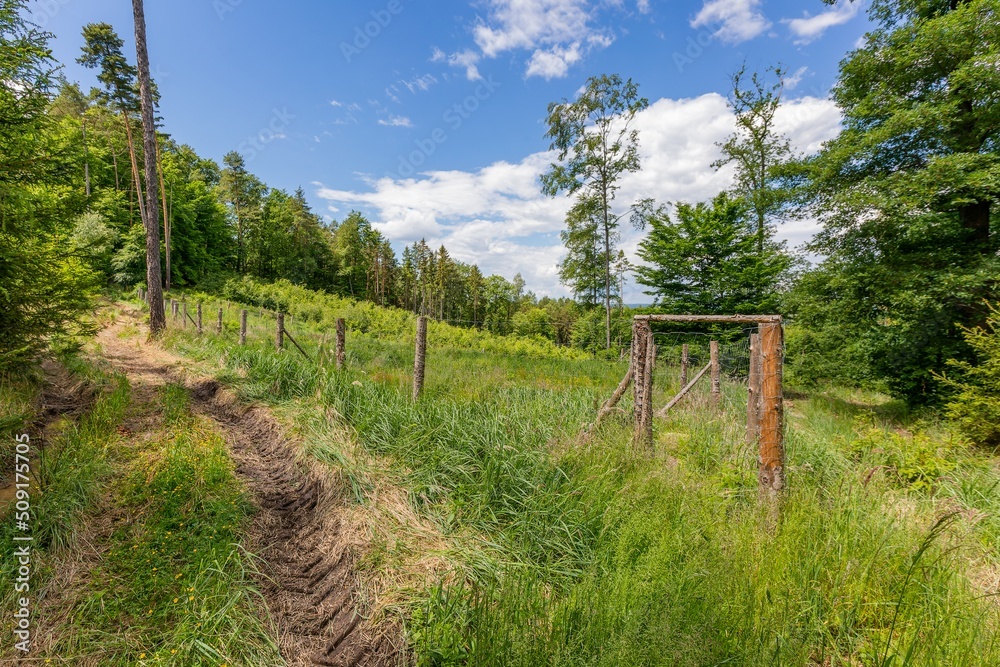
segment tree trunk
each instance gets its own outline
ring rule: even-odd
[[[165,254],[165,264],[164,281],[165,289],[169,291],[171,288],[171,235],[170,222],[167,204],[162,164],[162,158],[159,143],[157,140],[157,158],[159,181],[160,193],[163,215],[164,238]]]
[[[150,297],[149,314],[150,335],[159,336],[166,326],[163,304],[160,259],[159,216],[156,188],[157,182],[156,156],[157,152],[153,104],[147,47],[143,0],[133,0],[138,72],[140,91],[144,145],[144,156],[146,183],[146,204],[147,222],[145,226],[146,234],[147,266],[147,285]]]
[[[123,107],[121,112],[125,126],[134,185],[140,216],[144,226],[147,226],[147,217],[146,210],[143,199],[143,190],[139,174],[137,158],[135,148],[134,140],[131,128],[131,123],[126,111]]]
[[[971,232],[975,243],[984,251],[988,248],[990,239],[990,218],[991,206],[989,201],[974,203],[960,207],[959,215],[962,226]]]
[[[609,205],[607,193],[607,186],[605,185],[602,193],[603,203],[604,229],[604,257],[605,279],[605,303],[606,325],[606,349],[610,349],[611,345],[611,311],[610,288],[610,267],[611,257],[609,219]]]

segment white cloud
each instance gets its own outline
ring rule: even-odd
[[[800,44],[808,43],[820,37],[829,28],[846,23],[855,17],[860,11],[862,4],[861,0],[846,1],[842,0],[828,10],[810,17],[806,12],[803,18],[787,19],[781,19],[782,23],[787,25],[793,34],[798,37],[795,43]]]
[[[789,91],[795,90],[809,72],[809,68],[806,66],[801,67],[792,74],[784,78],[784,88]]]
[[[557,265],[564,252],[558,239],[571,198],[548,198],[540,193],[538,179],[555,157],[551,152],[536,152],[515,163],[500,161],[475,171],[442,170],[426,172],[415,178],[368,178],[361,190],[339,190],[319,186],[317,195],[342,208],[359,208],[371,217],[376,227],[395,243],[410,243],[424,237],[433,245],[445,244],[455,258],[476,263],[487,273],[498,273],[510,279],[518,272],[538,294],[564,295],[568,292],[558,282]],[[661,202],[704,201],[731,185],[732,169],[714,170],[709,166],[718,156],[717,142],[724,141],[735,126],[724,97],[713,93],[690,99],[660,99],[636,117],[635,126],[639,131],[642,171],[623,178],[617,202],[623,208],[641,198],[652,197]],[[776,119],[777,128],[788,135],[797,151],[812,152],[839,130],[840,115],[832,100],[805,97],[784,103]],[[815,230],[813,221],[790,222],[781,228],[779,235],[794,244],[807,240]],[[635,251],[642,234],[625,224],[622,229],[622,248],[635,260]],[[646,297],[633,285],[626,297],[629,301],[644,301]]]
[[[565,48],[557,46],[548,51],[536,50],[529,61],[526,76],[540,76],[547,80],[563,77],[567,74],[569,66],[579,61],[582,56],[579,43],[574,43]]]
[[[639,12],[645,14],[651,12],[650,1],[648,0],[638,0],[637,4],[637,8]]]
[[[438,79],[431,74],[425,74],[408,81],[403,79],[401,82],[412,94],[416,94],[419,92],[427,92],[433,85],[438,83]]]
[[[431,58],[435,62],[447,62],[453,66],[466,68],[468,79],[480,79],[477,65],[482,58],[495,58],[507,52],[523,51],[532,53],[526,63],[526,77],[539,76],[547,79],[566,76],[569,66],[579,61],[591,50],[608,47],[614,40],[611,31],[594,26],[595,16],[589,0],[484,0],[488,10],[485,18],[480,17],[472,28],[473,40],[478,50],[464,49],[447,55],[436,47]],[[604,4],[622,9],[620,0],[608,0]]]
[[[480,55],[469,49],[462,50],[448,55],[435,46],[431,60],[433,62],[445,62],[454,67],[464,68],[466,71],[467,80],[474,81],[482,78],[478,70],[477,64],[480,59]]]
[[[691,22],[691,27],[719,26],[714,34],[717,38],[730,43],[738,43],[752,39],[767,30],[772,25],[759,10],[760,0],[705,0],[703,7]]]
[[[412,121],[408,117],[391,115],[386,119],[379,119],[378,124],[383,126],[394,127],[404,127],[409,128],[413,127]]]

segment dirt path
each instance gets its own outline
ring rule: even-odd
[[[344,505],[343,493],[323,466],[299,456],[300,447],[292,441],[265,408],[245,406],[214,380],[192,375],[178,358],[153,344],[138,344],[136,337],[122,337],[125,326],[137,324],[135,313],[126,313],[97,336],[104,356],[115,368],[126,374],[135,391],[148,395],[165,382],[180,382],[189,387],[193,410],[213,419],[226,439],[239,477],[246,485],[259,511],[255,515],[249,548],[261,558],[262,579],[258,581],[278,628],[281,653],[292,666],[383,666],[399,664],[402,654],[398,630],[371,628],[359,610],[358,587],[351,548],[341,536],[339,516]],[[145,339],[145,331],[140,328],[139,340]]]

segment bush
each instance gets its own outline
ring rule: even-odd
[[[979,363],[975,365],[962,361],[951,361],[950,366],[958,371],[960,378],[941,377],[942,382],[956,391],[947,406],[947,414],[955,421],[962,432],[974,442],[989,446],[1000,446],[1000,308],[991,306],[990,315],[985,326],[963,329],[965,339],[977,355]]]

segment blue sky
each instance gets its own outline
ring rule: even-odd
[[[565,295],[555,270],[562,252],[558,236],[568,201],[541,196],[536,177],[551,162],[544,124],[547,103],[573,97],[589,75],[613,72],[634,79],[651,104],[638,123],[644,170],[624,182],[619,203],[652,196],[663,202],[706,199],[728,185],[731,173],[709,168],[733,123],[724,102],[730,75],[744,61],[753,69],[781,63],[791,75],[781,125],[798,149],[809,152],[836,133],[840,117],[827,96],[839,63],[868,28],[863,1],[830,7],[817,0],[802,2],[767,0],[536,0],[300,2],[277,3],[255,0],[146,0],[150,61],[162,95],[161,110],[167,132],[217,161],[229,150],[241,150],[251,170],[271,186],[292,190],[301,185],[318,213],[340,220],[351,208],[363,211],[398,247],[422,237],[447,246],[454,256],[510,278],[518,271],[538,294]],[[93,73],[76,65],[83,23],[109,21],[127,42],[126,54],[133,59],[131,3],[126,0],[37,0],[28,5],[37,22],[56,35],[52,46],[69,79],[93,86]],[[811,220],[784,224],[780,234],[795,246],[816,229]],[[621,245],[632,254],[641,235],[625,229]],[[646,300],[633,285],[626,294],[629,301]]]

